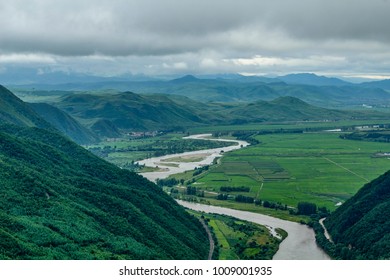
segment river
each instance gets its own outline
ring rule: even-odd
[[[212,134],[198,134],[185,137],[183,139],[201,139],[213,141],[230,142],[234,142],[238,144],[220,148],[209,149],[194,151],[176,154],[172,154],[159,157],[150,158],[139,161],[138,164],[143,165],[150,167],[158,167],[164,170],[159,171],[140,173],[143,176],[151,181],[155,181],[158,179],[162,179],[166,178],[170,175],[175,174],[182,173],[189,170],[193,170],[200,167],[211,164],[216,157],[221,157],[223,153],[239,149],[242,147],[246,147],[250,144],[245,141],[225,139],[217,139],[209,138]],[[174,161],[179,157],[183,158],[187,157],[200,158],[202,159],[198,161],[187,162],[179,161]]]
[[[273,259],[278,260],[330,260],[329,256],[320,248],[316,245],[314,232],[312,229],[305,225],[280,219],[265,215],[245,211],[241,211],[232,209],[213,206],[193,203],[177,200],[178,203],[187,208],[208,213],[222,214],[232,216],[244,220],[267,226],[273,228],[281,228],[288,232],[288,236],[280,245],[278,252],[274,255]]]
[[[271,229],[282,228],[288,233],[288,237],[281,243],[278,252],[274,255],[273,259],[278,260],[330,260],[329,256],[320,248],[316,245],[314,231],[305,225],[280,219],[265,215],[244,211],[235,210],[227,208],[191,203],[183,201],[176,201],[180,204],[190,209],[212,213],[229,215],[240,219],[264,225]],[[223,139],[210,139],[211,134],[202,134],[186,137],[192,139],[205,139],[213,141],[229,141],[238,142],[237,145],[221,148],[204,150],[182,153],[147,159],[141,161],[138,163],[153,167],[164,167],[164,171],[140,173],[149,180],[154,181],[159,178],[165,178],[172,174],[176,174],[212,163],[215,158],[222,156],[221,151],[226,152],[238,149],[249,145],[249,143],[242,141]],[[183,157],[191,156],[201,158],[199,161],[189,162],[173,161],[179,157]],[[176,166],[167,166],[170,164]]]

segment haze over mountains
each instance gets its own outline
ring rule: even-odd
[[[55,124],[57,128],[76,139],[75,127],[80,138],[78,142],[90,142],[94,140],[94,135],[106,138],[114,138],[131,131],[183,131],[191,127],[210,125],[221,125],[242,124],[259,122],[310,121],[330,121],[360,119],[382,119],[388,117],[387,113],[372,111],[365,112],[329,109],[311,105],[297,98],[288,96],[280,97],[270,101],[258,101],[247,103],[205,103],[194,101],[186,97],[171,95],[141,95],[130,92],[111,94],[75,93],[64,96],[52,104],[57,107],[56,112],[51,105],[52,110],[37,111],[41,116]],[[75,118],[85,127],[84,131],[75,122]],[[34,109],[45,105],[33,105]]]
[[[7,250],[0,254],[1,259],[53,259],[109,259],[197,259],[204,258],[207,252],[207,238],[199,223],[190,216],[160,189],[153,184],[135,174],[118,168],[96,157],[69,140],[84,144],[95,142],[102,138],[119,137],[128,131],[181,130],[194,126],[241,124],[258,122],[325,121],[368,119],[388,119],[389,113],[370,110],[356,111],[321,107],[317,105],[327,103],[330,107],[352,107],[364,104],[379,108],[389,106],[390,97],[387,90],[366,85],[351,85],[340,80],[304,74],[285,76],[286,81],[253,77],[234,77],[222,79],[199,79],[191,75],[168,81],[119,82],[91,83],[86,87],[100,85],[99,91],[90,92],[66,91],[66,87],[78,85],[64,85],[63,91],[22,90],[23,94],[39,97],[39,93],[49,97],[49,103],[25,103],[4,87],[0,86],[0,174],[4,182],[1,190],[0,233],[1,247]],[[363,228],[377,217],[387,206],[386,189],[388,178],[388,173],[368,185],[329,218],[328,225],[337,242],[344,248],[349,241],[355,249],[347,257],[360,258],[388,257],[381,248],[387,245],[387,224],[374,232],[376,237],[366,237],[376,243],[367,256],[364,242],[353,234],[356,228]],[[107,84],[127,87],[132,85],[145,90],[145,95],[128,91],[104,90]],[[372,205],[365,199],[383,197],[386,201],[379,200],[378,204]],[[155,93],[151,89],[158,89],[167,92]],[[364,213],[358,212],[363,208],[368,210]],[[362,204],[372,206],[364,208]]]
[[[41,104],[33,106],[41,116],[80,144],[95,142],[102,137],[114,138],[120,136],[123,131],[183,130],[189,127],[201,125],[225,125],[258,122],[302,121],[327,121],[368,118],[373,119],[387,119],[388,114],[374,111],[377,109],[390,107],[390,92],[386,87],[388,81],[354,84],[339,79],[305,73],[288,75],[274,78],[232,74],[204,76],[200,78],[190,75],[168,80],[160,80],[143,77],[127,77],[105,78],[56,72],[48,75],[49,83],[44,83],[45,74],[35,76],[29,73],[31,80],[38,83],[13,86],[18,95],[34,103],[43,101],[50,103],[51,108]],[[366,109],[352,112],[351,109]],[[81,83],[82,77],[87,80]],[[66,79],[69,83],[63,83]]]
[[[273,78],[254,76],[244,76],[236,74],[226,75],[203,76],[204,78],[199,78],[189,75],[179,78],[167,80],[159,80],[155,78],[127,76],[111,77],[112,78],[66,74],[59,72],[32,76],[31,79],[20,79],[19,82],[0,75],[0,80],[16,89],[53,90],[79,91],[102,90],[132,91],[136,93],[155,94],[172,94],[185,96],[201,102],[250,102],[260,100],[269,101],[282,96],[292,96],[314,105],[333,108],[368,105],[373,106],[381,106],[390,104],[390,95],[388,91],[390,87],[388,80],[379,81],[356,84],[347,82],[337,78],[331,78],[308,73],[294,74]]]

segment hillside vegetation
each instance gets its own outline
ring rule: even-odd
[[[332,252],[336,257],[344,259],[390,259],[390,170],[383,175],[367,184],[362,188],[351,198],[341,206],[325,220],[325,224],[335,243],[335,247],[330,247]]]
[[[379,119],[387,118],[389,114],[372,111],[373,112],[350,111],[327,109],[311,105],[297,98],[288,96],[279,97],[271,101],[258,101],[250,103],[204,103],[191,100],[185,97],[170,95],[142,95],[129,92],[114,94],[84,94],[72,94],[64,97],[54,105],[67,112],[102,137],[116,138],[121,132],[134,131],[184,131],[191,127],[209,125],[221,125],[242,124],[258,122],[312,121],[328,121],[358,119]]]
[[[0,85],[0,123],[9,123],[22,126],[43,128],[48,130],[61,132],[77,143],[81,144],[94,143],[100,140],[99,138],[69,115],[57,108],[44,103],[39,103],[27,104],[15,96],[11,91]]]
[[[32,127],[37,127],[49,129],[52,129],[51,125],[40,117],[34,110],[21,100],[14,95],[14,94],[4,87],[0,85],[0,123],[11,123],[17,125]]]
[[[207,254],[207,237],[196,219],[191,217],[159,188],[139,175],[121,169],[100,159],[57,134],[34,128],[22,128],[3,124],[0,128],[0,175],[2,179],[0,191],[0,259],[119,259],[203,259]]]
[[[79,144],[86,144],[95,143],[100,141],[99,137],[91,131],[82,125],[72,117],[68,114],[55,107],[45,103],[32,103],[29,104],[32,109],[44,119],[60,131],[69,137],[74,141]]]
[[[180,206],[153,183],[134,173],[119,168],[97,157],[61,135],[48,124],[40,119],[29,106],[15,97],[8,91],[1,87],[0,105],[1,103],[0,149],[0,259],[202,259],[207,258],[208,248],[208,238],[199,221],[185,212],[184,208]],[[36,127],[38,124],[47,125],[51,131]]]
[[[101,91],[114,89],[118,91],[131,91],[139,93],[153,93],[185,96],[201,102],[240,102],[269,101],[279,97],[292,96],[314,105],[323,107],[334,108],[357,106],[364,104],[376,106],[390,105],[389,80],[359,84],[348,83],[339,79],[325,77],[307,73],[302,73],[273,78],[261,77],[257,76],[247,77],[239,75],[235,75],[228,77],[209,77],[199,78],[189,75],[174,80],[151,80],[141,81],[129,80],[125,81],[105,80],[90,83],[80,82],[50,85],[40,84],[33,84],[35,88],[50,90],[86,91],[95,90]]]

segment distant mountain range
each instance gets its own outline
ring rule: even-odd
[[[292,96],[314,105],[331,108],[368,105],[377,106],[390,106],[390,80],[363,83],[359,84],[350,83],[337,78],[331,78],[308,73],[294,74],[273,78],[253,76],[249,77],[240,75],[203,76],[203,78],[198,78],[190,75],[170,80],[160,80],[152,78],[142,77],[134,78],[134,76],[103,78],[99,77],[80,75],[75,76],[56,73],[52,73],[43,80],[44,75],[32,83],[14,84],[14,88],[20,89],[25,88],[40,90],[56,90],[79,91],[104,90],[129,91],[144,94],[167,94],[182,95],[201,102],[251,102],[261,100],[269,101],[282,96]]]
[[[57,108],[47,104],[42,104],[36,103],[32,104],[28,104],[19,99],[12,92],[0,85],[0,123],[10,123],[21,126],[44,128],[51,131],[61,132],[77,143],[82,144],[92,143],[99,141],[99,137],[93,134],[90,130],[83,126],[71,116]]]
[[[62,259],[86,260],[99,259],[207,259],[209,245],[207,234],[199,221],[190,215],[160,188],[144,178],[127,170],[123,170],[93,155],[64,136],[35,112],[30,105],[23,102],[4,87],[0,87],[0,176],[1,180],[0,195],[0,260],[9,259],[43,259],[47,260]],[[37,111],[47,111],[50,116],[58,114],[57,110],[45,105],[33,105]],[[60,113],[57,118],[68,118]]]
[[[184,131],[191,127],[207,125],[224,125],[260,122],[307,121],[327,121],[361,119],[382,119],[387,118],[389,114],[372,111],[365,112],[327,109],[311,105],[297,98],[288,96],[279,97],[270,101],[258,101],[246,103],[204,103],[192,100],[184,96],[172,95],[141,95],[129,92],[114,94],[71,94],[63,97],[53,104],[79,121],[100,137],[118,137],[121,132],[134,131],[150,131],[157,130],[161,131],[178,130]]]

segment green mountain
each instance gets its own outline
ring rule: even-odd
[[[378,178],[367,184],[341,206],[325,220],[325,224],[333,239],[336,244],[336,248],[333,253],[338,257],[344,259],[390,259],[390,170]]]
[[[72,117],[68,114],[61,110],[51,105],[44,103],[30,103],[29,106],[44,119],[60,131],[69,137],[74,141],[79,144],[88,144],[95,143],[100,141],[98,136],[88,129],[82,125]]]
[[[107,95],[75,94],[64,97],[58,104],[58,107],[79,119],[84,119],[87,124],[98,133],[102,133],[102,126],[107,124],[98,123],[101,120],[108,120],[115,128],[125,130],[167,130],[175,128],[198,125],[203,122],[192,110],[183,105],[179,105],[167,97],[162,95],[140,95],[129,92]]]
[[[87,91],[94,90],[107,90],[130,91],[142,94],[172,94],[185,96],[197,101],[206,102],[241,102],[270,101],[281,96],[292,96],[314,105],[329,108],[335,108],[357,106],[364,104],[376,106],[390,105],[390,97],[388,81],[382,81],[378,83],[352,84],[336,78],[331,78],[303,73],[274,78],[256,77],[246,77],[238,75],[226,76],[226,78],[212,77],[199,78],[189,75],[173,80],[151,80],[147,81],[113,80],[103,80],[98,82],[49,85],[41,85],[37,84],[28,86],[44,89]]]
[[[6,90],[1,99],[1,115],[11,119],[10,123],[3,119],[0,129],[0,259],[203,259],[208,257],[208,237],[199,221],[185,212],[185,210],[153,183],[134,173],[119,168],[95,156],[55,131],[50,131],[36,127],[29,127],[22,123],[18,125],[11,124],[19,121],[18,116],[28,124],[36,122],[27,118],[29,113],[36,117],[31,108],[13,96]],[[16,119],[11,118],[11,112]]]
[[[375,81],[371,82],[367,82],[360,84],[364,87],[371,88],[380,88],[386,90],[390,90],[390,79],[385,79],[387,80]]]
[[[288,96],[279,97],[270,101],[262,101],[229,103],[211,102],[206,103],[193,100],[187,97],[178,95],[146,94],[141,95],[129,92],[124,93],[74,94],[64,97],[55,105],[79,120],[101,137],[116,138],[126,131],[181,130],[190,127],[215,124],[220,125],[240,124],[257,122],[304,121],[312,121],[335,120],[386,118],[389,114],[372,111],[351,111],[327,109],[311,105],[297,98]],[[183,81],[193,80],[193,77],[185,77]]]
[[[312,73],[299,73],[295,74],[289,74],[284,76],[280,76],[276,78],[278,79],[289,84],[301,84],[305,85],[326,86],[340,86],[351,85],[350,83],[337,78],[332,78],[323,76],[319,76]]]
[[[103,138],[118,138],[122,136],[122,134],[118,128],[109,120],[105,119],[98,119],[98,120],[94,122],[90,129],[96,133],[98,135]]]
[[[14,95],[14,94],[4,87],[0,85],[0,123],[11,123],[17,125],[32,127],[37,127],[49,129],[53,129],[49,123],[42,118],[29,106],[21,100]]]
[[[51,130],[52,131],[58,130],[79,144],[86,144],[98,141],[98,137],[80,124],[66,113],[52,106],[45,104],[27,104],[15,96],[11,91],[0,85],[0,123],[9,123],[21,126],[33,127],[37,127]]]
[[[271,101],[259,101],[235,107],[229,110],[229,115],[236,116],[236,120],[240,120],[243,122],[279,121],[300,121],[331,120],[335,120],[352,118],[353,113],[344,111],[326,109],[310,105],[295,97],[281,97]]]

